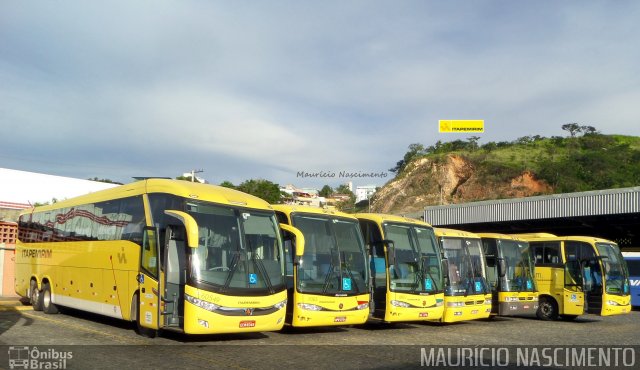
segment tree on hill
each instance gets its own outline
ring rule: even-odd
[[[236,189],[236,186],[232,183],[230,181],[226,181],[226,180],[221,183],[220,182],[220,186],[233,189]]]
[[[341,211],[346,212],[353,213],[355,210],[355,202],[356,198],[354,193],[349,189],[348,185],[342,184],[335,189],[335,194],[344,194],[349,195],[349,198],[336,204],[336,208]]]
[[[397,162],[395,167],[389,169],[389,171],[397,174],[401,173],[404,168],[415,158],[423,154],[427,154],[423,145],[418,143],[414,143],[409,145],[407,153],[404,155],[403,159]]]
[[[568,123],[561,126],[562,130],[568,131],[570,133],[571,137],[575,137],[577,133],[581,131],[581,127],[579,124],[575,123]]]
[[[267,180],[261,179],[250,179],[252,180],[247,180],[242,183],[234,188],[240,191],[256,196],[268,202],[273,204],[281,202],[281,194],[280,190],[279,185]]]
[[[329,197],[333,192],[333,191],[332,187],[328,185],[324,185],[318,194],[322,197]]]

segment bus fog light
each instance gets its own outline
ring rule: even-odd
[[[287,304],[287,300],[285,298],[285,300],[275,304],[273,307],[279,310],[280,309],[285,308]]]
[[[187,294],[185,294],[185,298],[189,303],[193,304],[198,307],[202,308],[206,310],[214,312],[218,309],[220,308],[220,306],[194,297]]]
[[[411,305],[408,303],[396,300],[391,300],[390,302],[392,306],[398,307],[409,308]]]
[[[316,311],[321,311],[323,308],[320,306],[312,304],[302,303],[297,303],[298,307],[305,310]]]

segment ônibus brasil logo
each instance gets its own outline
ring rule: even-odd
[[[9,368],[12,369],[67,369],[67,360],[73,359],[73,355],[71,351],[59,351],[51,348],[44,350],[40,350],[36,347],[22,346],[10,346],[8,350]]]

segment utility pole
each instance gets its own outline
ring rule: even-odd
[[[203,169],[197,170],[193,169],[192,171],[191,169],[191,182],[195,182],[195,174],[197,173],[201,173],[205,171]]]

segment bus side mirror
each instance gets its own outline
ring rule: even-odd
[[[498,274],[500,278],[501,278],[505,277],[507,268],[505,259],[501,257],[500,256],[497,260]]]
[[[294,262],[301,257],[304,253],[305,244],[305,240],[304,236],[300,230],[292,226],[286,224],[280,223],[280,227],[283,231],[285,241],[286,240],[291,240],[294,252]]]
[[[173,210],[165,210],[165,214],[169,216],[173,217],[181,221],[185,228],[186,234],[186,238],[187,246],[191,248],[198,248],[199,242],[199,232],[197,223],[192,216],[185,212]]]
[[[394,242],[389,240],[385,240],[383,241],[387,246],[387,257],[389,265],[396,265],[396,252]]]
[[[603,275],[605,275],[609,273],[610,267],[606,260],[610,257],[607,256],[599,256],[595,258],[600,261],[601,261]]]
[[[444,275],[448,276],[449,266],[448,259],[446,258],[442,258],[441,260],[441,264]]]

